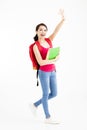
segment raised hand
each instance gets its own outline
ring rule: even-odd
[[[58,13],[60,16],[61,14],[62,19],[65,20],[64,15],[64,9],[60,9]]]

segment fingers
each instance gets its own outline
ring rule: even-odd
[[[60,9],[59,11],[60,13],[64,13],[64,9]]]
[[[55,60],[57,61],[59,59],[60,55],[56,56]]]
[[[64,9],[60,9],[58,14],[63,16],[61,17],[64,17]]]

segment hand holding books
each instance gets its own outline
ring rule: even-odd
[[[46,59],[50,60],[53,59],[57,60],[59,58],[60,48],[61,47],[57,47],[53,48],[50,48],[48,51]]]

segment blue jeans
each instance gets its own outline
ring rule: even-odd
[[[49,118],[50,116],[48,105],[48,99],[50,99],[56,96],[57,96],[57,84],[56,75],[56,71],[48,72],[44,72],[46,71],[39,70],[39,78],[41,83],[42,91],[42,98],[33,104],[37,107],[41,104],[43,105],[43,107],[46,118]]]

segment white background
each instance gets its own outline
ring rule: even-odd
[[[41,129],[46,130],[50,129],[69,130],[77,129],[82,130],[87,130],[87,85],[86,80],[87,74],[86,64],[87,66],[87,61],[86,54],[87,56],[86,47],[87,41],[86,37],[87,31],[87,14],[86,16],[87,8],[87,0],[65,0],[67,1],[61,0],[43,0],[45,1],[37,0],[31,0],[33,1],[25,0],[0,0],[0,129],[3,130],[9,129],[10,130],[18,130]],[[36,81],[35,72],[33,71],[31,62],[29,58],[28,49],[29,45],[33,42],[33,38],[35,34],[35,28],[37,24],[41,22],[45,23],[48,27],[48,31],[47,36],[52,33],[53,30],[57,24],[60,20],[60,16],[58,14],[58,9],[63,8],[65,12],[65,18],[66,20],[60,31],[53,42],[54,46],[60,46],[61,48],[60,60],[56,64],[57,68],[58,82],[58,97],[57,97],[49,102],[50,112],[54,115],[61,121],[61,125],[46,125],[43,123],[44,115],[42,107],[39,108],[38,113],[38,119],[36,120],[33,118],[31,113],[29,110],[29,102],[33,102],[37,100],[37,99],[41,97],[41,92],[40,85],[37,89],[36,85]]]

